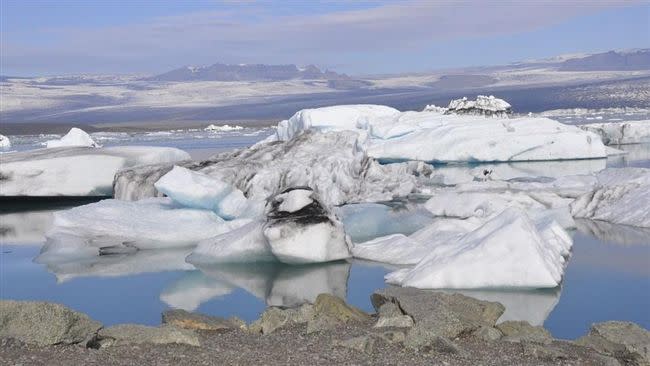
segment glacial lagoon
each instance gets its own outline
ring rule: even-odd
[[[350,303],[370,312],[369,295],[375,290],[386,286],[383,277],[395,267],[357,260],[306,266],[291,266],[275,264],[227,265],[196,267],[183,261],[191,249],[146,250],[111,255],[47,266],[33,262],[44,241],[44,234],[52,224],[53,213],[62,208],[46,205],[7,205],[3,203],[0,219],[0,298],[59,302],[86,313],[107,325],[121,323],[160,324],[160,312],[168,308],[180,308],[224,317],[237,316],[247,321],[255,320],[267,305],[292,306],[314,299],[319,292],[328,292],[345,298]],[[541,291],[458,291],[478,298],[502,302],[507,308],[502,320],[526,320],[536,325],[543,325],[557,338],[573,339],[585,333],[591,323],[613,319],[634,321],[647,329],[650,325],[650,230],[577,219],[578,230],[570,231],[575,242],[561,288]],[[181,132],[176,140],[169,138],[169,134],[109,135],[103,143],[107,145],[138,144],[174,146],[186,150],[196,159],[204,158],[215,152],[247,146],[266,136],[270,132],[263,130],[215,137],[196,130],[196,136]],[[411,233],[427,223],[427,216],[407,203],[387,203],[385,210],[364,215],[363,210],[343,210],[346,228],[354,240],[363,240],[392,233]],[[610,167],[650,167],[650,145],[626,145],[618,147],[630,153],[605,160],[573,162],[556,162],[542,166],[538,163],[519,163],[511,167],[513,172],[529,170],[573,174]],[[438,167],[449,176],[457,176],[463,167]],[[32,148],[38,145],[37,138],[25,142]]]

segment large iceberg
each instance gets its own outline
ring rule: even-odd
[[[562,235],[563,230],[551,222],[543,227],[537,227],[523,210],[515,208],[509,208],[484,224],[459,239],[433,247],[428,255],[421,260],[415,267],[392,272],[385,277],[388,283],[420,288],[451,288],[468,289],[491,288],[554,288],[560,284],[564,270],[564,266],[572,244],[570,237]]]
[[[615,168],[604,170],[596,174],[597,184],[594,190],[584,194],[576,199],[570,206],[572,215],[577,218],[585,218],[619,224],[639,227],[650,228],[650,169],[640,168]]]
[[[494,117],[506,117],[513,112],[510,104],[503,100],[495,97],[491,95],[487,96],[479,95],[476,100],[469,100],[465,97],[460,99],[452,100],[445,112],[449,114],[461,114],[478,115]],[[430,107],[428,111],[433,110]]]
[[[636,144],[643,143],[650,143],[650,120],[642,120],[640,121],[612,122],[602,123],[595,123],[580,125],[581,128],[587,131],[593,132],[599,135],[604,143],[610,145]]]
[[[259,144],[248,149],[222,153],[204,161],[176,164],[230,184],[242,191],[246,198],[257,201],[263,201],[290,187],[301,186],[311,187],[325,205],[340,205],[345,203],[390,200],[396,197],[405,196],[417,190],[418,179],[425,177],[433,171],[431,166],[419,162],[385,165],[381,165],[368,157],[359,147],[357,134],[350,131],[323,133],[325,132],[308,131],[290,141]],[[154,187],[155,182],[172,169],[173,164],[162,164],[121,170],[115,177],[115,197],[119,199],[132,200],[161,195]]]
[[[44,149],[4,154],[0,168],[0,196],[110,196],[113,191],[113,183],[116,172],[122,169],[139,165],[162,163],[171,163],[190,159],[190,155],[180,149],[161,147],[146,147],[125,146],[104,148],[68,147]]]
[[[77,146],[88,147],[100,147],[86,132],[81,129],[75,127],[71,129],[68,133],[58,140],[50,140],[45,142],[46,148],[67,147],[73,147]]]
[[[276,262],[277,259],[271,250],[267,240],[263,233],[263,228],[264,222],[255,220],[249,223],[229,232],[210,238],[201,241],[187,258],[188,262],[196,264],[232,263]]]
[[[384,106],[362,105],[347,105],[301,110],[289,119],[279,123],[275,134],[265,141],[275,140],[288,141],[306,130],[333,131],[351,130],[359,133],[359,146],[366,151],[369,157],[386,161],[413,160],[436,162],[486,162],[527,161],[604,158],[607,154],[605,146],[596,134],[546,118],[529,117],[511,118],[486,118],[482,116],[448,114],[433,111],[417,112],[401,112]]]

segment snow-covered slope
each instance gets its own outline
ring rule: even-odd
[[[52,148],[13,153],[3,155],[0,167],[0,196],[110,196],[113,191],[113,182],[115,173],[121,169],[146,164],[153,164],[165,162],[170,163],[190,159],[189,154],[176,148],[123,146],[105,148],[71,147]]]

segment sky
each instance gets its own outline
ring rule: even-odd
[[[571,53],[591,53],[617,49],[650,48],[650,1],[626,0],[494,0],[311,1],[307,0],[257,1],[86,0],[0,0],[0,74],[18,76],[77,74],[154,74],[189,65],[209,65],[215,63],[311,64],[354,75],[421,72],[447,68],[494,65]]]

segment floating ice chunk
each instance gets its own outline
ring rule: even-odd
[[[581,125],[580,128],[598,134],[604,143],[610,145],[634,144],[645,143],[650,143],[650,120],[642,120],[640,121],[614,122],[608,123],[596,123]]]
[[[595,190],[579,197],[570,205],[571,213],[575,218],[585,218],[638,227],[650,228],[650,169],[638,168],[617,168],[605,170],[597,175],[598,185]]]
[[[11,147],[11,143],[9,138],[6,136],[0,134],[0,148],[9,148]]]
[[[559,285],[563,274],[565,261],[560,254],[561,250],[557,243],[547,242],[524,211],[516,208],[509,208],[477,229],[465,235],[457,241],[437,246],[413,268],[396,271],[385,276],[388,283],[420,288],[455,288],[466,289],[489,288],[553,288]]]
[[[436,216],[454,217],[461,218],[475,217],[482,218],[488,218],[500,213],[507,207],[517,207],[525,209],[533,209],[544,210],[546,207],[525,193],[501,192],[469,192],[441,191],[428,200],[425,205],[426,209]]]
[[[187,259],[188,262],[196,264],[260,262],[277,261],[271,250],[266,238],[262,233],[263,222],[253,221],[234,230],[200,242]]]
[[[74,147],[43,149],[13,153],[3,155],[0,167],[0,195],[5,196],[110,196],[113,191],[113,183],[116,172],[122,169],[144,164],[153,164],[166,162],[170,163],[189,159],[190,155],[180,149],[161,147],[125,147],[98,148]]]
[[[223,125],[217,125],[211,124],[205,128],[203,129],[206,131],[225,132],[242,130],[243,128],[242,126],[236,125],[231,126],[227,124]]]
[[[270,201],[268,208],[268,220],[264,227],[263,232],[270,246],[272,253],[282,262],[292,264],[318,263],[345,259],[351,257],[348,245],[349,240],[345,234],[343,226],[333,214],[329,212],[319,201],[310,188],[292,188],[285,190],[282,194],[289,193],[294,190],[304,190],[312,192],[311,198],[312,202],[297,211],[289,212],[279,209],[283,202],[278,198],[281,194]]]
[[[58,140],[50,140],[45,142],[46,148],[65,147],[81,146],[88,147],[100,147],[86,132],[78,128],[72,128],[68,133]]]
[[[200,241],[230,231],[248,223],[251,220],[242,220],[225,221],[212,211],[186,208],[181,207],[168,198],[154,198],[135,202],[130,202],[110,199],[56,213],[53,228],[47,235],[47,241],[38,258],[40,262],[59,261],[77,257],[95,256],[104,253],[128,252],[132,250],[194,246]]]
[[[214,211],[221,217],[225,219],[231,219],[249,214],[253,215],[261,213],[262,204],[255,205],[253,202],[249,202],[240,190],[235,188],[230,184],[197,172],[178,166],[174,166],[172,170],[160,178],[154,185],[157,190],[181,204],[188,207],[208,209]]]

